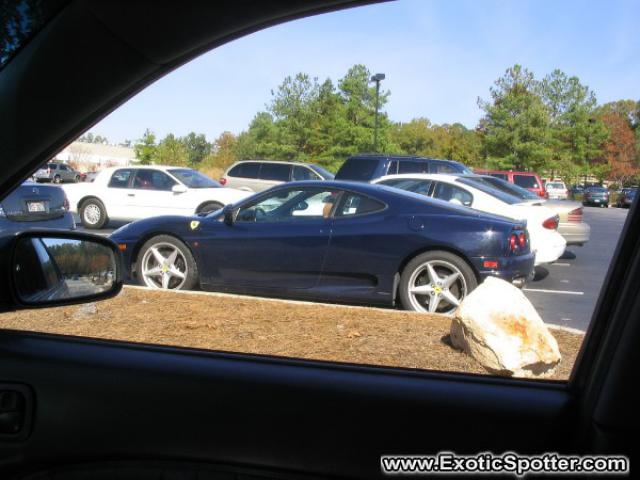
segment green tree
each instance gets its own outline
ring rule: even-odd
[[[347,144],[354,147],[353,154],[357,151],[372,151],[375,121],[376,95],[376,88],[369,83],[371,72],[363,65],[352,66],[347,73],[338,83],[338,88],[344,109],[344,121],[339,132],[338,140],[342,145]],[[379,131],[378,135],[379,145],[379,150],[384,151],[388,150],[390,146],[389,134],[391,129],[391,124],[383,108],[386,104],[390,95],[389,91],[380,90],[379,95]]]
[[[395,124],[391,132],[391,139],[398,147],[398,151],[403,153],[449,159],[459,161],[468,165],[482,165],[482,139],[478,131],[468,129],[460,123],[453,124],[433,125],[427,118],[418,118],[406,123]]]
[[[134,145],[134,149],[135,155],[141,165],[149,165],[155,163],[158,147],[156,144],[156,136],[151,130],[147,128],[144,133],[141,139],[138,139]]]
[[[161,165],[183,166],[187,166],[189,158],[188,155],[188,151],[183,142],[170,133],[163,138],[158,145],[155,157],[155,162]]]
[[[206,136],[203,134],[197,134],[191,131],[188,135],[180,139],[187,151],[188,165],[195,168],[203,161],[205,157],[211,153],[211,144],[206,140]]]
[[[435,150],[435,142],[432,125],[429,119],[425,118],[414,118],[410,122],[402,123],[396,123],[391,132],[391,138],[398,146],[403,153],[414,155],[431,155]]]
[[[547,169],[555,170],[564,178],[570,178],[576,169],[582,169],[588,162],[602,155],[602,146],[607,137],[607,130],[600,117],[596,113],[597,102],[595,94],[586,86],[582,85],[577,77],[570,77],[560,70],[556,69],[538,84],[538,92],[549,112],[550,118],[550,134],[547,140],[549,145],[550,155],[546,165]]]
[[[272,99],[265,112],[260,112],[255,116],[247,130],[238,136],[236,148],[237,159],[251,158],[314,161],[334,170],[346,157],[355,153],[372,150],[375,106],[375,89],[369,85],[370,72],[363,65],[355,65],[339,80],[337,89],[331,80],[327,79],[322,83],[306,74],[300,73],[293,77],[289,76],[272,92]],[[379,143],[383,150],[398,149],[390,142],[389,133],[391,125],[385,113],[380,114]],[[389,92],[382,91],[380,97],[381,107],[387,102]]]
[[[518,64],[506,70],[503,76],[498,79],[490,90],[491,101],[478,100],[479,105],[485,113],[479,128],[483,135],[489,164],[494,167],[520,170],[525,169],[538,170],[544,168],[551,154],[548,145],[550,125],[550,117],[548,109],[536,92],[537,84],[532,73]]]

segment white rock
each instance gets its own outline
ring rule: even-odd
[[[557,342],[533,306],[521,291],[506,281],[489,277],[462,301],[453,318],[450,333],[453,346],[469,354],[483,365],[491,373],[508,376],[523,377],[544,377],[552,375],[561,358]]]

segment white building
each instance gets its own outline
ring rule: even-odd
[[[110,145],[80,142],[76,141],[69,145],[55,156],[53,160],[62,161],[70,164],[75,168],[81,171],[97,171],[107,167],[118,166],[126,166],[136,162],[134,149],[126,147]]]

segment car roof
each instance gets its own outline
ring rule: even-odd
[[[308,163],[302,162],[291,161],[271,160],[249,159],[237,160],[239,161],[234,162],[233,166],[244,163],[272,163],[292,165],[308,165]]]
[[[485,173],[489,174],[491,173],[510,174],[514,174],[532,176],[539,176],[538,173],[534,172],[523,171],[505,170],[492,170],[488,169],[474,168],[474,171],[476,171],[480,174],[484,174]]]
[[[375,183],[388,179],[416,179],[435,180],[439,180],[447,182],[454,182],[456,178],[464,177],[465,178],[469,177],[472,178],[477,177],[481,177],[481,175],[470,174],[448,173],[449,174],[441,173],[430,174],[428,173],[415,173],[413,174],[410,173],[406,174],[401,174],[387,175],[379,178],[375,180]]]
[[[141,165],[137,164],[135,165],[129,165],[115,166],[104,168],[99,172],[112,172],[116,170],[125,169],[148,169],[161,171],[165,171],[177,169],[182,169],[193,170],[192,168],[185,166],[179,166],[157,165]]]
[[[383,154],[367,153],[351,155],[348,159],[399,159],[421,161],[433,161],[451,163],[462,165],[465,165],[458,161],[449,159],[445,159],[430,157],[413,155],[399,154]]]

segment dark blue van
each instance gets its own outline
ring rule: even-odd
[[[437,173],[470,174],[474,173],[463,164],[455,161],[436,159],[426,157],[370,154],[353,156],[348,158],[335,175],[335,180],[342,180],[368,182],[387,175],[418,173]]]

